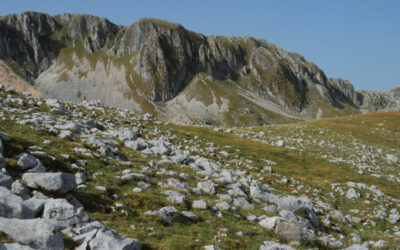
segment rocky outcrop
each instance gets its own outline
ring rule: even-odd
[[[193,122],[210,124],[219,123],[230,125],[245,125],[284,122],[358,112],[358,107],[367,100],[374,107],[381,108],[391,104],[381,101],[373,95],[361,94],[353,89],[350,83],[340,80],[328,80],[323,71],[300,55],[286,51],[264,40],[247,37],[206,36],[187,30],[181,25],[154,19],[141,19],[129,26],[125,27],[116,25],[104,18],[87,15],[64,14],[55,16],[32,12],[17,14],[0,17],[0,58],[13,65],[16,71],[45,95],[69,102],[79,102],[83,100],[100,100],[104,105],[155,114],[164,119],[179,122]]]
[[[330,78],[329,81],[341,92],[339,93],[343,95],[352,101],[354,105],[364,110],[369,111],[374,111],[378,110],[394,108],[395,109],[400,107],[400,88],[395,88],[390,90],[386,92],[378,91],[371,91],[355,90],[353,85],[349,81],[338,78]]]
[[[356,91],[354,87],[348,80],[344,80],[339,78],[330,78],[329,80],[332,85],[336,87],[339,91],[339,94],[341,94],[352,101],[354,105],[359,106],[361,106],[363,102],[363,96],[360,92]]]

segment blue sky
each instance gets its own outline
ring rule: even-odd
[[[122,25],[128,25],[142,17],[153,17],[179,23],[191,30],[208,35],[244,35],[264,38],[269,42],[274,43],[287,50],[301,54],[324,70],[328,77],[339,77],[350,80],[358,89],[379,90],[385,90],[400,86],[400,1],[396,0],[375,1],[369,0],[259,0],[250,1],[222,0],[199,0],[195,1],[187,0],[143,0],[139,1],[117,0],[69,0],[65,1],[43,0],[14,0],[1,4],[0,15],[15,13],[31,10],[55,14],[67,12],[76,13],[86,13],[106,17],[113,22]]]

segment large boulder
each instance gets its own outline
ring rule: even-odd
[[[10,191],[6,188],[2,187],[0,187],[0,217],[11,218],[17,218],[24,219],[33,218],[34,216],[34,212],[28,207],[23,204],[23,199]]]
[[[67,200],[63,199],[50,199],[45,201],[43,214],[43,218],[47,219],[54,222],[63,229],[73,225],[87,222],[89,220],[89,216],[84,212],[83,208],[77,208],[70,204]]]
[[[44,219],[16,219],[0,218],[0,230],[6,234],[11,238],[20,244],[25,245],[31,247],[35,249],[51,249],[53,250],[64,249],[64,246],[62,236],[58,231],[59,227],[54,223]]]
[[[113,250],[138,250],[142,249],[142,247],[140,243],[137,239],[128,238],[119,236],[115,231],[103,229],[104,230],[100,229],[96,233],[94,238],[88,243],[89,248],[85,249],[98,250],[106,249]]]
[[[71,174],[60,172],[55,173],[25,173],[22,178],[30,188],[42,188],[47,191],[52,192],[58,193],[62,194],[75,189],[77,186],[75,176]]]

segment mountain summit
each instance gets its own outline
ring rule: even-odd
[[[399,88],[386,93],[376,92],[356,91],[349,82],[339,79],[328,79],[322,70],[298,54],[286,51],[264,40],[247,37],[207,36],[187,30],[181,25],[155,19],[141,19],[126,27],[117,25],[104,18],[94,16],[77,14],[63,14],[54,16],[33,12],[0,16],[0,57],[6,64],[5,68],[13,71],[21,77],[20,82],[25,81],[33,86],[34,90],[44,96],[75,103],[85,100],[99,100],[104,105],[146,113],[151,113],[162,119],[180,123],[220,124],[230,126],[275,123],[359,113],[364,110],[374,110],[400,106]]]

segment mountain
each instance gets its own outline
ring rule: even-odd
[[[328,79],[322,70],[298,54],[286,51],[264,40],[247,37],[206,36],[187,30],[181,25],[154,19],[141,19],[129,26],[124,27],[112,23],[107,19],[88,15],[66,14],[51,16],[41,13],[27,12],[0,17],[0,58],[17,74],[43,95],[64,101],[77,103],[86,100],[98,100],[105,105],[145,113],[152,113],[161,119],[181,123],[219,124],[230,126],[241,126],[274,123],[283,123],[301,120],[358,113],[364,110],[375,110],[399,105],[398,90],[390,93],[355,91],[352,85],[341,80]]]

